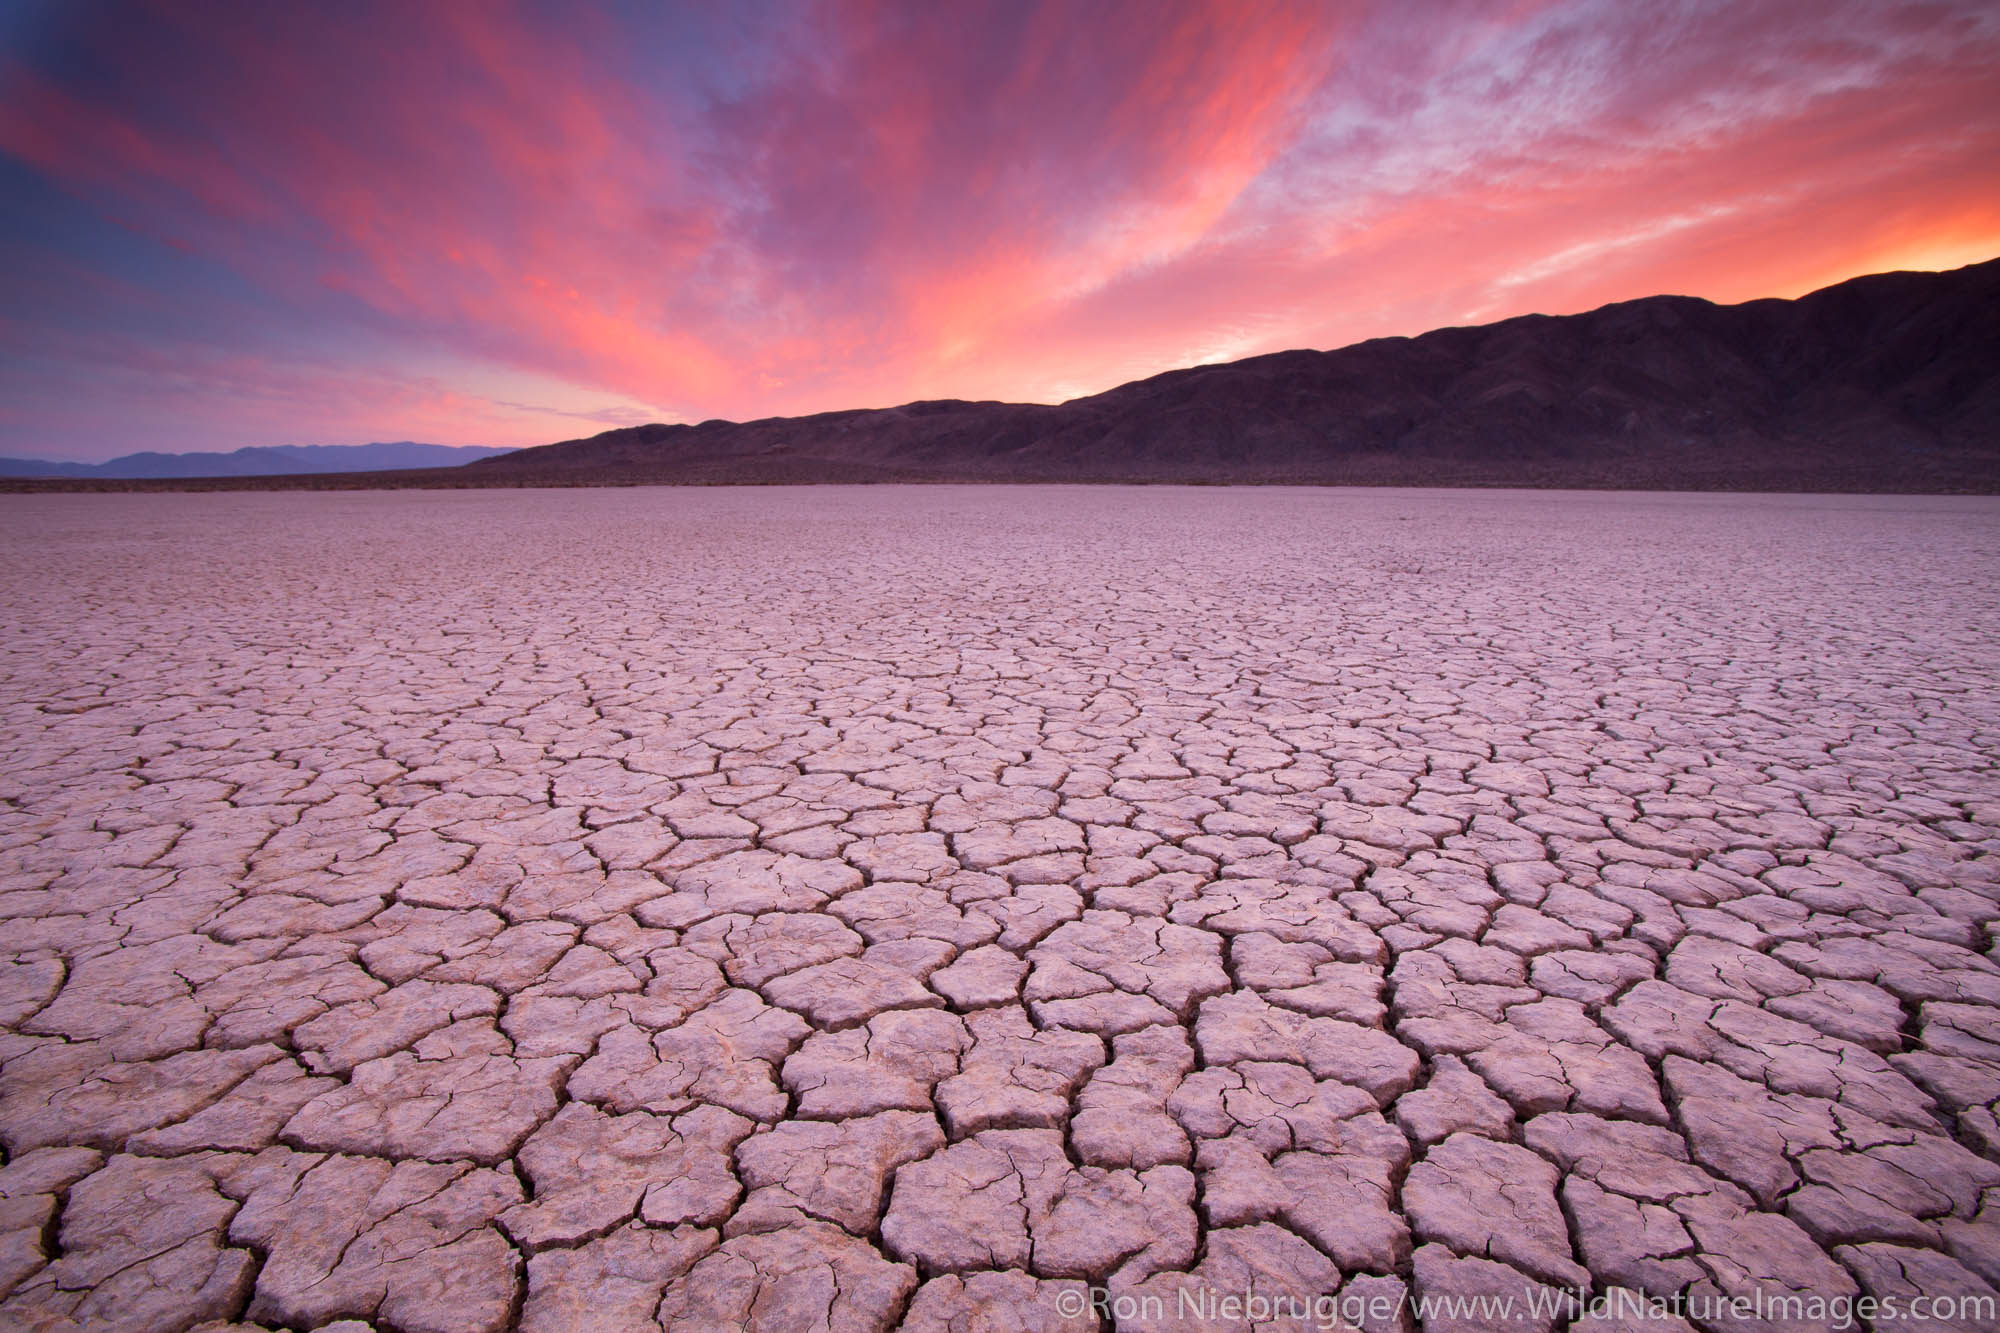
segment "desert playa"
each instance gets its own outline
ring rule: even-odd
[[[1763,1302],[1770,1317],[1701,1327],[1828,1328],[1801,1302],[1928,1297],[1969,1329],[2000,1276],[1999,780],[2000,500],[1948,498],[1113,488],[874,488],[0,497],[0,967],[0,1323],[10,1328],[565,1329],[1245,1327],[1178,1320],[1178,1294],[1348,1299],[1370,1328],[1447,1327],[1561,1328],[1558,1292]],[[1506,1321],[1437,1302],[1517,1300]],[[1574,1329],[1691,1327],[1670,1315]]]
[[[2000,7],[1991,0],[751,0],[0,0],[0,1333],[1995,1333],[2000,1324]]]

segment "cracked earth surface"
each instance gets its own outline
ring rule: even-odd
[[[1233,1290],[1428,1298],[1577,1287],[1664,1295],[1989,1295],[2000,1280],[2000,608],[2000,511],[1991,500],[1077,489],[881,489],[15,498],[0,499],[0,1327],[31,1329],[1084,1329],[1074,1297]],[[1488,1328],[1674,1329],[1689,1323],[1524,1315]],[[1823,1320],[1702,1316],[1700,1329],[1823,1328]]]

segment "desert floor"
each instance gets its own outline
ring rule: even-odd
[[[1246,1289],[1310,1326],[1337,1312],[1373,1328],[1493,1329],[1566,1327],[1553,1292],[1679,1294],[1696,1328],[1827,1328],[1850,1297],[1942,1299],[1905,1327],[1988,1328],[2000,1266],[2000,500],[1275,490],[942,488],[0,497],[0,1327],[165,1330],[204,1325],[400,1330],[1034,1328],[1221,1327]],[[1582,1316],[1577,1331],[1686,1329],[1678,1320]]]

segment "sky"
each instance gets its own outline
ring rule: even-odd
[[[1060,402],[1178,366],[1678,292],[1724,302],[1801,294],[1866,271],[1951,268],[2000,255],[2000,9],[1986,0],[1327,0],[1323,3],[1120,0],[673,4],[605,3],[0,0],[0,455],[94,461],[129,452],[405,440],[525,446],[647,421],[736,420],[941,398]]]

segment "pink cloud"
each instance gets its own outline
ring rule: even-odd
[[[37,350],[87,378],[94,355],[130,371],[137,342],[184,366],[152,389],[187,431],[277,428],[287,411],[313,417],[315,431],[523,443],[564,420],[621,420],[638,411],[742,417],[943,396],[1045,398],[1085,392],[1178,364],[1676,290],[1725,300],[1796,292],[1879,266],[1970,261],[2000,251],[2000,122],[1990,90],[2000,27],[1975,3],[1457,4],[904,5],[855,0],[790,11],[782,24],[690,9],[635,23],[489,4],[138,10],[124,23],[78,16],[64,36],[83,59],[0,68],[0,154],[176,254],[230,271],[257,311],[234,324],[215,296],[196,348],[159,320]],[[572,386],[559,410],[525,416],[492,395],[386,367],[414,346],[438,361]],[[33,282],[7,296],[7,324],[24,338],[79,319]],[[51,391],[24,415],[62,436],[63,406]],[[137,251],[110,285],[144,286],[148,259]]]

